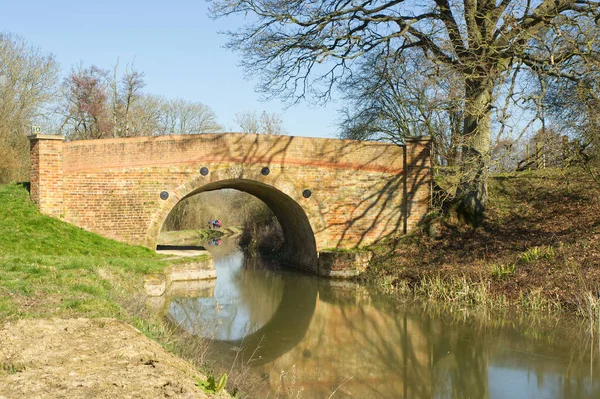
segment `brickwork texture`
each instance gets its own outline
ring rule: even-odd
[[[329,248],[353,248],[372,244],[392,234],[411,232],[428,211],[431,197],[431,141],[427,138],[413,138],[403,146],[390,144],[329,139],[227,133],[196,135],[130,138],[65,142],[59,136],[39,135],[31,137],[31,196],[43,213],[60,218],[83,228],[123,242],[154,247],[163,223],[171,210],[182,199],[201,192],[229,188],[245,191],[263,200],[278,217],[286,239],[285,260],[295,266],[314,269],[319,251]],[[205,176],[201,172],[202,167],[209,171]]]

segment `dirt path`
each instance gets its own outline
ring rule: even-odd
[[[206,379],[190,364],[164,350],[159,344],[150,340],[134,328],[122,322],[112,319],[36,319],[10,322],[0,326],[0,398],[212,398],[195,385],[195,376]]]

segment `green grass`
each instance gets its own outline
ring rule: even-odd
[[[520,255],[519,259],[521,263],[528,264],[535,261],[542,259],[553,260],[555,256],[555,251],[552,246],[542,247],[537,247],[537,246],[529,249]]]
[[[185,257],[182,257],[178,259],[174,259],[169,261],[170,265],[191,264],[203,262],[212,259],[212,255],[208,254],[204,255],[204,254],[201,255]]]
[[[0,234],[2,238],[0,245],[0,256],[7,255],[28,254],[70,256],[75,256],[79,255],[95,257],[103,256],[153,259],[157,257],[149,248],[131,246],[102,237],[56,219],[41,215],[36,206],[30,201],[28,192],[21,185],[0,185]]]
[[[176,231],[161,231],[158,244],[163,245],[196,245],[203,246],[207,240],[218,238],[225,236],[230,236],[239,233],[239,229],[232,227],[231,227],[218,230],[214,229],[184,230]]]
[[[116,298],[124,293],[134,293],[142,287],[143,275],[161,270],[167,265],[162,256],[147,248],[128,245],[105,238],[59,220],[42,215],[29,198],[29,194],[23,186],[13,184],[0,186],[0,319],[10,317],[66,317],[73,316],[96,317],[123,317],[124,313]]]
[[[496,278],[501,279],[505,277],[513,276],[515,273],[515,265],[513,264],[507,264],[509,265],[501,264],[493,264],[491,267],[491,275]]]
[[[27,190],[21,185],[0,185],[0,322],[17,318],[82,317],[113,317],[131,324],[148,337],[158,342],[167,350],[201,364],[194,351],[205,354],[204,341],[193,336],[189,348],[178,346],[177,342],[182,339],[173,328],[162,321],[144,307],[143,278],[146,274],[161,272],[164,268],[173,264],[202,261],[211,257],[204,255],[192,258],[170,260],[171,256],[159,255],[147,248],[128,245],[105,238],[59,220],[42,215],[31,201]],[[0,364],[0,373],[14,374],[23,370],[20,364]]]

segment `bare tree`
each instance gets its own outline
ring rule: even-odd
[[[64,120],[61,130],[69,139],[91,139],[113,137],[125,137],[182,134],[197,134],[220,131],[221,127],[216,121],[216,116],[210,108],[199,102],[192,102],[184,100],[168,100],[161,97],[142,93],[145,84],[143,72],[138,71],[129,65],[121,78],[117,78],[118,61],[112,71],[106,71],[94,66],[87,68],[80,67],[72,72],[63,85],[63,100],[58,109]]]
[[[241,128],[242,132],[252,134],[288,135],[288,134],[283,125],[283,122],[279,115],[275,113],[268,113],[264,110],[259,117],[255,112],[242,113],[235,115],[235,121]]]
[[[341,90],[348,105],[342,109],[341,136],[348,139],[389,141],[400,144],[405,142],[407,137],[424,135],[431,136],[434,143],[434,161],[439,165],[454,166],[457,161],[462,121],[462,93],[464,86],[461,77],[448,68],[442,72],[443,65],[436,65],[414,52],[407,52],[401,62],[395,57],[387,57],[371,55],[365,56],[359,68],[341,83]]]
[[[222,127],[217,123],[215,114],[209,107],[199,102],[192,102],[180,99],[175,100],[164,100],[161,108],[160,127],[159,134],[163,135],[178,134],[191,134],[214,133],[222,130]]]
[[[544,102],[547,109],[549,118],[563,136],[567,136],[572,142],[562,144],[567,164],[576,164],[582,166],[600,183],[600,177],[594,167],[600,166],[600,115],[598,111],[600,107],[600,58],[584,62],[575,62],[571,66],[582,74],[583,78],[576,81],[555,79],[551,77],[546,79],[547,89],[544,98]],[[597,40],[592,44],[596,47],[600,45]]]
[[[597,29],[599,6],[598,0],[492,0],[453,2],[446,0],[335,1],[221,0],[213,3],[211,10],[214,17],[252,14],[250,22],[239,30],[229,32],[229,47],[242,52],[244,65],[248,73],[261,79],[261,90],[270,95],[295,100],[310,97],[325,101],[329,99],[333,89],[352,69],[354,63],[368,54],[397,57],[400,63],[406,51],[417,49],[431,62],[450,68],[462,78],[464,85],[462,97],[464,101],[461,151],[463,171],[459,187],[460,209],[471,223],[481,222],[487,198],[487,178],[490,162],[492,113],[500,87],[513,81],[512,77],[526,70],[563,79],[579,80],[578,74],[568,70],[568,65],[576,59],[588,57],[598,51],[578,32],[590,25]]]
[[[260,126],[260,122],[255,112],[253,113],[249,112],[245,113],[236,114],[234,121],[239,125],[242,132],[250,134],[258,134],[261,130]]]
[[[63,115],[64,120],[62,130],[71,139],[90,139],[112,137],[129,137],[135,134],[131,130],[131,113],[134,105],[141,95],[140,91],[145,86],[144,73],[136,70],[128,65],[125,72],[119,81],[117,77],[118,61],[111,71],[103,70],[95,66],[73,70],[63,83],[63,102],[59,107],[59,113]]]
[[[16,35],[0,33],[0,183],[18,180],[24,180],[28,179],[29,157],[29,146],[26,136],[32,123],[43,121],[43,110],[54,98],[56,90],[58,67],[53,55],[43,53],[40,49],[30,45],[21,37]]]
[[[164,134],[165,130],[162,124],[161,117],[162,119],[165,100],[162,97],[148,94],[141,94],[131,106],[129,112],[128,122],[129,126],[129,136],[135,137],[140,136],[147,136]]]
[[[63,102],[59,107],[59,112],[63,114],[64,120],[60,130],[70,139],[95,139],[113,137],[115,127],[109,111],[108,96],[109,84],[104,77],[109,73],[94,66],[87,68],[80,67],[73,69],[70,74],[63,82]]]
[[[112,108],[121,112],[116,118],[120,121],[118,132],[118,136],[124,137],[128,137],[133,135],[131,131],[131,111],[134,106],[134,104],[140,97],[140,91],[145,86],[144,77],[144,73],[136,70],[131,66],[128,65],[125,73],[121,79],[120,93],[114,97],[119,105]],[[113,87],[117,88],[116,83]]]

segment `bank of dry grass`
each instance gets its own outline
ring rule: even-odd
[[[410,236],[400,236],[374,248],[376,256],[365,276],[383,291],[406,294],[433,300],[443,305],[453,307],[496,309],[516,308],[536,312],[578,314],[597,324],[600,318],[600,187],[584,172],[572,170],[546,170],[495,176],[491,179],[489,207],[484,224],[476,229],[467,227],[447,217],[438,220],[428,231],[433,234],[418,233]]]

